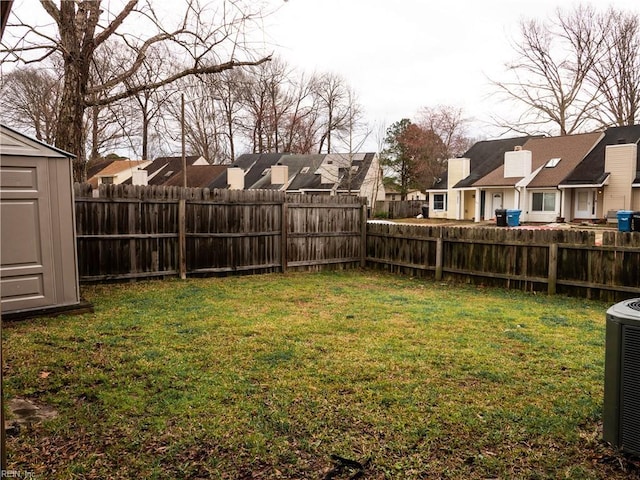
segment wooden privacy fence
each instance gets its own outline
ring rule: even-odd
[[[432,276],[437,280],[451,280],[495,285],[524,290],[543,291],[614,301],[640,295],[640,234],[610,231],[602,232],[601,245],[596,245],[596,233],[592,231],[533,229],[522,228],[417,226],[369,223],[367,230],[367,266],[418,276]]]
[[[422,213],[422,206],[427,204],[427,200],[408,200],[406,201],[378,201],[375,203],[374,216],[380,216],[392,219],[415,217]]]
[[[242,191],[195,189],[170,187],[102,186],[98,198],[92,198],[90,187],[76,184],[76,224],[80,281],[89,281],[197,274],[258,273],[277,271],[335,268],[370,267],[417,276],[431,276],[436,279],[478,283],[532,291],[543,291],[614,301],[640,295],[640,234],[604,231],[596,243],[595,231],[550,230],[530,228],[425,226],[367,223],[366,199],[352,197],[289,195],[274,190]]]
[[[328,266],[340,267],[365,264],[366,199],[356,197],[292,195],[270,190],[249,191],[215,190],[173,187],[151,187],[112,185],[100,187],[98,198],[93,197],[89,185],[75,184],[77,245],[80,280],[87,281],[195,274],[223,274],[233,272],[254,272],[285,271],[289,269],[318,269]]]

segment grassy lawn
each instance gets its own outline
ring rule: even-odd
[[[9,469],[32,472],[36,479],[190,478],[237,479],[249,478],[484,479],[629,478],[620,461],[600,441],[603,387],[605,304],[585,300],[452,285],[368,272],[346,272],[177,280],[83,287],[83,296],[95,304],[96,314],[19,322],[4,326],[5,386],[8,397],[26,398],[57,409],[59,417],[23,429],[8,439]]]

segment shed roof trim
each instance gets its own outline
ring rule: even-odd
[[[75,158],[75,155],[57,148],[18,131],[6,125],[0,124],[0,155],[42,156],[60,158]]]

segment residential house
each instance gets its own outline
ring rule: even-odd
[[[484,218],[490,217],[494,211],[488,209],[500,204],[505,209],[517,209],[521,211],[520,221],[539,222],[553,222],[560,217],[570,217],[571,195],[565,195],[565,191],[558,188],[562,180],[573,171],[576,167],[603,137],[602,132],[554,137],[542,137],[530,138],[521,146],[516,146],[514,150],[505,152],[503,164],[472,184],[479,194],[492,199],[491,205],[485,205]]]
[[[152,161],[132,160],[117,160],[112,162],[88,179],[88,182],[95,188],[99,187],[100,185],[119,184],[130,182],[133,176],[140,174],[138,172],[148,166]]]
[[[427,192],[430,206],[429,218],[472,219],[479,221],[485,218],[493,218],[493,210],[504,207],[502,196],[488,197],[483,192],[479,192],[472,184],[503,164],[505,152],[512,151],[517,147],[523,145],[531,136],[503,139],[476,142],[462,157],[449,159],[447,163],[447,169],[444,173]]]
[[[176,174],[181,174],[182,170],[182,156],[174,156],[172,157],[159,157],[155,159],[147,166],[143,169],[146,173],[146,180],[144,177],[132,183],[142,185],[164,185],[168,181]],[[187,166],[203,166],[210,165],[205,158],[199,155],[185,156],[185,162]],[[188,186],[191,186],[188,182]]]
[[[209,188],[254,189],[275,189],[291,193],[325,195],[354,195],[366,197],[370,205],[379,200],[384,200],[385,191],[377,154],[371,153],[336,154],[316,154],[306,155],[270,153],[266,154],[242,154],[227,171],[227,173],[211,184]]]
[[[618,210],[627,210],[640,211],[640,152],[638,146],[640,139],[640,125],[612,127],[605,130],[603,138],[585,157],[581,163],[560,182],[559,188],[567,192],[565,196],[571,199],[569,210],[573,219],[600,219],[611,215]]]

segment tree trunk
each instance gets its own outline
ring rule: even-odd
[[[142,137],[142,160],[148,160],[148,140],[149,120],[146,109],[146,101],[145,106],[143,110],[143,114]]]
[[[98,159],[99,155],[98,149],[99,137],[99,107],[95,106],[91,109],[92,117],[92,140],[91,151],[89,159],[94,161]]]
[[[65,74],[58,121],[56,132],[56,147],[75,155],[73,166],[74,180],[81,182],[86,181],[86,154],[84,150],[84,127],[83,123],[84,117],[86,85],[86,75],[81,74],[81,60],[76,58],[65,61]]]
[[[86,106],[86,97],[89,78],[89,68],[94,46],[93,39],[93,34],[99,13],[99,3],[81,3],[76,16],[75,2],[61,2],[57,20],[60,36],[64,65],[64,83],[62,89],[58,122],[56,133],[56,147],[76,155],[73,165],[74,181],[86,182],[86,162],[84,120],[84,113]],[[78,23],[82,23],[85,29],[78,29]]]

